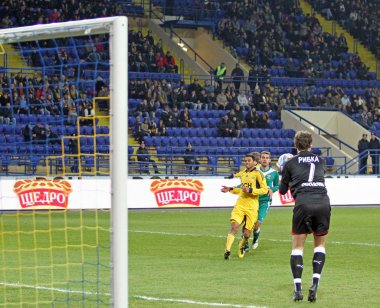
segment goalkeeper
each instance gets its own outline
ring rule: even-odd
[[[259,200],[258,219],[254,226],[252,246],[253,251],[258,248],[259,242],[259,238],[261,229],[261,225],[266,217],[270,206],[271,206],[273,194],[275,192],[279,189],[279,173],[274,169],[270,166],[271,160],[271,156],[270,152],[266,151],[262,151],[260,154],[260,165],[257,169],[262,172],[265,177],[268,188],[268,193],[263,195],[259,195]],[[244,248],[247,252],[249,249],[249,245],[247,241]]]
[[[227,261],[230,257],[230,251],[235,238],[235,236],[241,224],[245,221],[244,228],[244,237],[239,243],[238,257],[243,258],[245,252],[244,248],[245,244],[249,239],[252,230],[257,220],[258,214],[258,201],[259,195],[267,194],[268,188],[263,174],[256,169],[257,160],[252,153],[247,153],[244,158],[245,166],[246,167],[244,171],[240,172],[236,176],[240,177],[242,183],[236,187],[232,187],[222,186],[221,190],[223,193],[230,192],[234,194],[238,194],[239,196],[231,213],[231,219],[230,217],[231,227],[230,232],[227,237],[224,257]]]

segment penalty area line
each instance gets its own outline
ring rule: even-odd
[[[136,295],[130,297],[133,298],[149,301],[171,302],[178,303],[182,303],[192,305],[196,305],[216,307],[225,307],[246,308],[265,308],[265,306],[244,305],[240,304],[215,303],[209,302],[204,302],[185,299],[162,298],[154,297],[148,296]],[[35,289],[36,290],[52,291],[62,293],[78,294],[93,295],[112,296],[110,293],[100,293],[85,291],[73,290],[40,286],[24,284],[18,282],[14,283],[10,282],[6,283],[4,282],[0,282],[0,286],[19,288]]]
[[[222,238],[226,238],[226,236],[224,235],[214,235],[206,234],[208,235],[202,234],[187,234],[181,233],[167,232],[155,231],[135,230],[129,230],[129,232],[138,233],[153,234],[157,234],[175,236],[182,236],[203,237]],[[375,243],[355,242],[330,241],[328,241],[327,244],[344,245],[362,246],[375,247],[380,247],[380,244]],[[289,243],[291,242],[290,238],[289,240],[274,239],[266,239],[264,240],[275,242],[280,242]],[[306,242],[313,242],[310,240]]]
[[[20,282],[15,283],[7,282],[9,283],[1,282],[0,281],[0,286],[11,287],[18,288],[22,288],[39,290],[52,291],[62,293],[78,294],[93,295],[109,296],[112,294],[108,293],[101,293],[93,292],[78,290],[73,290],[57,288],[48,287],[35,285],[30,285],[19,283]]]
[[[134,298],[150,301],[170,302],[181,303],[192,305],[210,306],[213,307],[227,307],[246,308],[265,308],[265,306],[244,305],[238,304],[217,303],[207,302],[194,301],[194,300],[181,299],[163,298],[136,295],[131,297]]]

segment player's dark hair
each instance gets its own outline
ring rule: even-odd
[[[253,156],[255,161],[258,162],[260,162],[260,156],[261,158],[260,152],[250,152],[245,156],[249,155],[251,157]]]
[[[245,154],[245,157],[251,157],[254,161],[258,162],[258,161],[257,157],[252,153],[254,152],[252,152]]]
[[[312,143],[312,134],[306,131],[298,131],[295,135],[294,139],[294,143],[298,151],[304,151],[310,148]]]

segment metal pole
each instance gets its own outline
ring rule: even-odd
[[[120,308],[128,307],[128,223],[127,198],[128,153],[127,149],[128,137],[128,117],[127,113],[128,97],[128,63],[127,59],[128,49],[128,21],[126,17],[118,17],[112,25],[111,36],[111,92],[111,153],[111,187],[112,209],[111,213],[112,225],[112,293],[113,307]]]

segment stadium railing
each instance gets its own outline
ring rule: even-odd
[[[357,153],[358,151],[350,145],[341,140],[333,135],[332,135],[327,131],[319,127],[313,123],[298,114],[293,111],[294,110],[299,109],[297,110],[302,110],[302,108],[294,108],[289,106],[285,106],[284,110],[285,109],[292,113],[292,114],[298,118],[300,122],[305,122],[313,127],[318,134],[322,133],[326,135],[330,138],[336,141],[338,145],[338,148],[341,150],[343,146],[348,148],[353,151]],[[338,111],[340,111],[339,109],[333,108],[318,108],[316,110]]]

